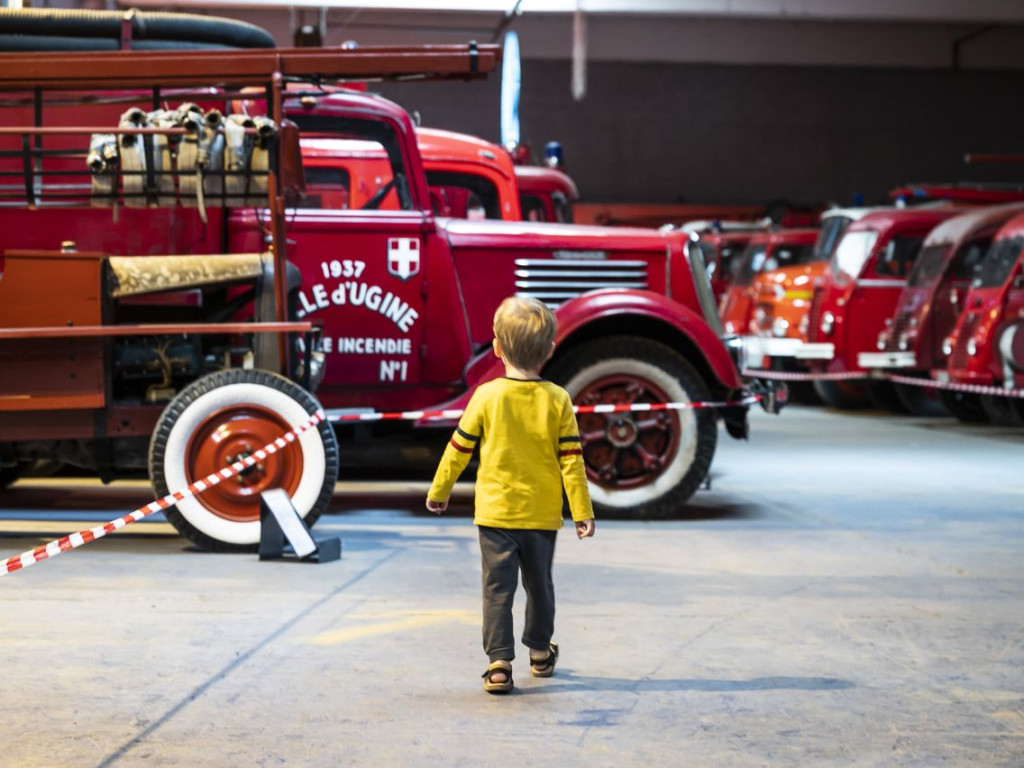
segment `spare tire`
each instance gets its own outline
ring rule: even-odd
[[[266,30],[248,23],[219,17],[174,13],[132,11],[128,12],[54,9],[0,9],[0,51],[119,50],[123,23],[128,18],[131,24],[131,48],[135,50],[160,50],[194,48],[274,48],[275,40]]]

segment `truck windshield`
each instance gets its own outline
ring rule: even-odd
[[[542,222],[547,220],[547,215],[544,200],[534,195],[520,194],[520,201],[521,213],[524,221],[535,221]]]
[[[567,197],[562,193],[557,191],[552,193],[552,201],[556,221],[562,223],[573,223],[574,220],[572,207],[570,202]]]
[[[887,277],[905,278],[915,262],[923,241],[923,237],[903,236],[896,235],[890,240],[879,255],[875,268],[875,273],[880,276]]]
[[[1019,256],[1024,245],[1024,237],[1015,237],[997,241],[991,247],[982,261],[973,284],[976,287],[996,287],[1004,284]]]
[[[910,273],[908,279],[908,285],[912,287],[924,287],[934,284],[941,276],[946,259],[951,249],[951,244],[935,244],[924,247]]]
[[[985,256],[992,243],[992,238],[984,238],[964,244],[954,256],[950,266],[951,277],[958,280],[972,280],[977,273]]]
[[[498,190],[494,183],[485,177],[474,174],[439,171],[427,171],[427,180],[432,192],[437,192],[435,206],[442,210],[435,210],[436,215],[460,218],[476,218],[501,219],[502,215]]]
[[[824,217],[821,224],[821,229],[814,245],[814,261],[825,261],[831,257],[841,237],[852,222],[852,218],[845,216],[836,215]]]
[[[763,268],[765,272],[781,268],[802,265],[814,261],[814,252],[813,245],[809,244],[804,245],[784,244],[776,247],[767,258]]]
[[[297,123],[304,137],[320,139],[342,139],[366,142],[386,155],[389,174],[377,174],[371,179],[357,179],[360,188],[369,187],[369,194],[365,195],[366,199],[352,200],[353,188],[347,187],[345,195],[346,207],[364,210],[389,209],[412,210],[413,203],[403,158],[400,140],[394,127],[387,121],[326,115],[289,114],[289,118]],[[307,207],[328,207],[321,198],[318,205],[315,201]],[[335,184],[340,178],[334,178],[330,183]]]
[[[833,273],[838,277],[844,277],[853,280],[858,278],[862,269],[867,261],[878,238],[877,231],[865,231],[847,232],[836,247],[832,262]]]
[[[745,286],[750,284],[756,274],[760,273],[764,266],[766,258],[766,244],[755,244],[749,245],[742,255],[734,261],[732,272],[732,284],[738,286]]]

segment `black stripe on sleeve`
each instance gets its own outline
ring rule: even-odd
[[[581,442],[581,438],[578,436],[572,436],[568,437],[559,437],[559,443]]]
[[[459,436],[466,440],[471,441],[477,441],[480,439],[480,435],[473,435],[466,432],[459,427],[455,428]]]

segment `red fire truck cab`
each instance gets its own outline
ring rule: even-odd
[[[813,247],[818,233],[816,229],[794,229],[764,232],[753,235],[742,255],[733,261],[729,286],[720,304],[720,312],[726,333],[738,333],[747,338],[748,350],[750,336],[760,341],[760,332],[765,329],[770,330],[774,318],[766,316],[763,307],[758,315],[756,303],[761,289],[759,279],[763,274],[787,267],[795,267],[809,263],[813,257]]]
[[[573,208],[579,198],[579,193],[576,185],[572,178],[560,169],[546,166],[517,165],[515,167],[515,178],[519,191],[520,206],[523,220],[543,222],[572,223],[574,219]]]
[[[937,378],[956,383],[990,385],[1012,388],[1024,387],[1024,260],[1024,213],[1009,220],[999,231],[982,261],[963,302],[963,309],[950,336],[943,341],[943,350],[948,356],[947,370],[934,373]],[[1024,426],[1024,399],[982,394],[976,401],[982,412],[996,424]]]
[[[829,265],[815,289],[808,317],[808,343],[796,349],[795,357],[817,372],[839,372],[864,371],[858,361],[859,353],[877,350],[878,336],[893,313],[897,300],[923,241],[935,226],[961,212],[962,208],[943,206],[902,209],[894,208],[870,212],[842,223],[845,230],[834,246]],[[888,382],[870,382],[867,387],[860,383],[818,379],[814,387],[826,403],[839,409],[867,405],[868,391],[881,406],[896,407]],[[823,238],[839,226],[829,228],[823,223]]]
[[[895,312],[887,321],[877,340],[877,351],[859,353],[858,362],[862,368],[889,371],[903,375],[927,378],[946,368],[947,356],[941,347],[960,316],[972,280],[999,228],[1016,215],[1024,211],[1024,204],[1014,203],[969,211],[939,224],[927,237],[898,300]],[[966,420],[976,420],[980,411],[974,396],[905,384],[895,384],[896,394],[910,412],[920,415],[939,414],[946,410]]]
[[[378,143],[391,165],[389,174],[398,204],[394,209],[297,209],[289,219],[290,255],[303,277],[296,296],[301,316],[323,325],[327,367],[317,395],[329,409],[404,410],[465,405],[475,386],[501,374],[500,362],[490,352],[492,314],[502,298],[514,294],[537,297],[553,307],[560,322],[558,351],[545,372],[583,403],[678,401],[734,397],[742,388],[735,365],[720,337],[713,299],[699,255],[689,255],[683,233],[507,221],[436,218],[428,181],[408,114],[392,102],[368,94],[334,93],[287,103],[285,112],[303,133]],[[714,414],[697,411],[672,412],[665,418],[582,418],[584,449],[596,501],[607,511],[647,516],[671,513],[703,481],[715,440]],[[412,434],[390,425],[375,430],[375,444],[350,456],[379,465],[389,449],[407,458]],[[255,243],[261,232],[256,212],[241,212],[238,221]],[[720,412],[735,435],[746,429],[730,408]]]

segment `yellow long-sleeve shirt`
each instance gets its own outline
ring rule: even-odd
[[[447,500],[454,484],[479,444],[480,460],[475,489],[475,524],[501,528],[555,530],[562,526],[562,490],[564,486],[573,520],[580,521],[593,517],[577,423],[570,397],[564,389],[548,381],[499,378],[481,385],[473,395],[442,457],[428,495],[434,502]]]

